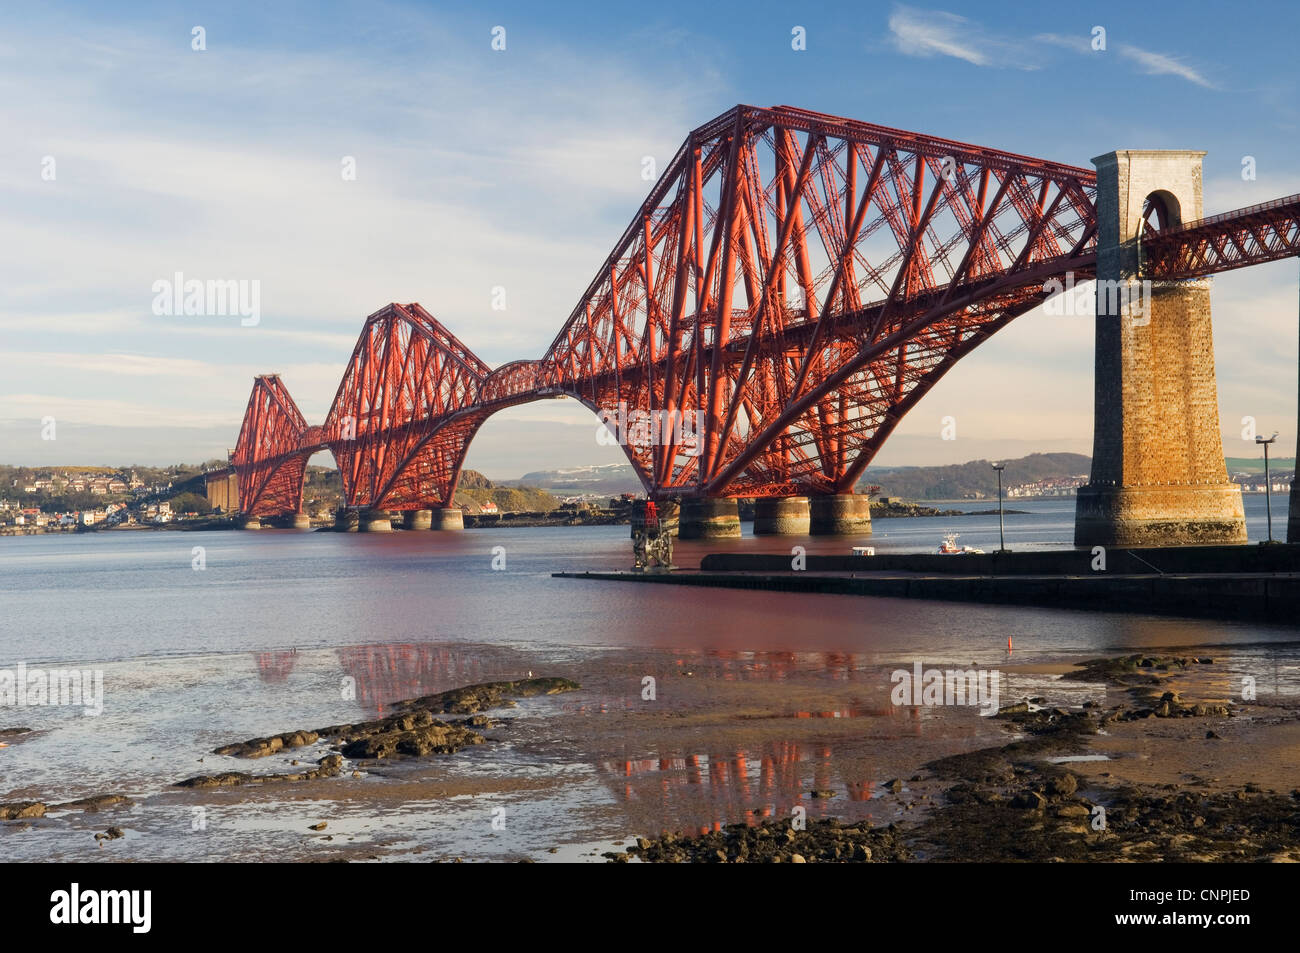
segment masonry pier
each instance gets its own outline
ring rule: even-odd
[[[1139,241],[1147,227],[1167,228],[1202,217],[1202,151],[1118,151],[1094,158],[1097,169],[1098,255],[1096,321],[1094,450],[1089,484],[1079,489],[1076,505],[1075,545],[1133,547],[1246,543],[1246,530],[1240,488],[1228,480],[1220,432],[1211,322],[1210,278],[1142,282]]]
[[[869,536],[873,532],[869,507],[869,497],[861,494],[837,494],[825,496],[815,496],[811,498],[810,513],[810,531],[812,535],[847,536]]]
[[[800,496],[775,498],[759,498],[754,501],[755,511],[753,531],[755,535],[810,535],[810,502],[808,497]]]
[[[738,505],[736,498],[687,498],[682,500],[678,534],[681,539],[704,539],[739,538],[741,534]]]

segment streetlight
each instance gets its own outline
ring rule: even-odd
[[[1002,495],[1002,472],[1005,468],[1005,464],[992,464],[992,468],[997,472],[998,486],[998,502],[1000,547],[999,552],[1005,552],[1005,544]]]
[[[1266,508],[1268,531],[1268,542],[1273,542],[1271,527],[1271,482],[1269,474],[1269,462],[1268,451],[1269,445],[1276,440],[1279,433],[1275,432],[1268,439],[1258,435],[1254,438],[1256,443],[1263,446],[1265,469]]]

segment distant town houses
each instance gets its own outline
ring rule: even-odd
[[[91,526],[114,520],[114,512],[125,514],[125,508],[121,507],[116,511],[108,509],[86,510],[64,513],[46,513],[34,507],[18,507],[10,501],[0,501],[0,531],[10,530],[28,532],[71,530],[81,526]]]
[[[26,525],[42,526],[47,524],[49,518],[37,509],[31,508],[25,508],[18,512],[14,519],[14,523],[21,526]]]
[[[96,495],[125,494],[130,488],[128,483],[118,479],[99,478],[89,479],[76,478],[71,480],[39,479],[26,484],[22,488],[24,492],[34,494],[39,492],[54,493],[79,492],[89,492]]]
[[[1005,495],[1009,498],[1021,498],[1073,497],[1077,495],[1078,488],[1087,484],[1089,479],[1086,475],[1064,478],[1050,479],[1006,487]],[[1238,484],[1244,493],[1264,493],[1266,489],[1262,473],[1237,473],[1232,475],[1231,480]],[[1289,493],[1293,474],[1290,472],[1272,473],[1270,481],[1272,493]]]
[[[148,487],[132,473],[129,478],[121,474],[112,474],[77,472],[54,472],[47,476],[37,477],[21,482],[15,478],[10,481],[10,487],[29,494],[43,493],[50,494],[81,493],[89,492],[95,495],[116,495],[141,492],[164,491],[171,485]]]
[[[1294,475],[1294,471],[1289,469],[1280,469],[1274,468],[1269,475],[1269,484],[1266,485],[1263,472],[1241,471],[1232,473],[1230,480],[1239,485],[1243,493],[1254,493],[1263,494],[1267,489],[1273,493],[1289,493]]]
[[[1241,482],[1241,486],[1242,492],[1249,493],[1264,493],[1266,489],[1265,483],[1261,482]],[[1289,493],[1290,489],[1290,480],[1284,481],[1272,481],[1269,487],[1272,493]]]
[[[0,531],[8,527],[27,532],[39,530],[51,531],[70,530],[82,527],[131,525],[138,523],[170,523],[175,517],[168,501],[139,507],[134,510],[125,502],[110,503],[105,506],[66,512],[46,513],[35,507],[23,507],[10,500],[0,500]],[[196,518],[198,513],[185,513],[183,517]]]
[[[1077,495],[1078,488],[1087,484],[1088,480],[1087,474],[1069,477],[1046,479],[1039,481],[1011,486],[1006,489],[1006,497],[1011,498],[1072,497]]]
[[[164,524],[179,520],[200,518],[201,514],[188,507],[182,512],[173,512],[173,502],[162,498],[174,494],[172,481],[144,480],[132,469],[113,471],[107,468],[33,470],[24,468],[2,468],[8,470],[0,486],[0,534],[14,535],[148,524]]]

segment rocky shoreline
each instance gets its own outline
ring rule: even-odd
[[[473,729],[494,727],[497,723],[480,713],[486,709],[515,706],[514,698],[548,695],[577,690],[579,684],[563,678],[529,678],[520,681],[484,683],[395,703],[399,713],[371,721],[328,726],[313,730],[296,730],[217,747],[212,754],[252,760],[296,748],[314,745],[323,738],[333,739],[332,747],[337,751],[318,760],[316,768],[301,772],[265,775],[237,772],[195,776],[176,783],[176,787],[197,788],[311,780],[339,775],[345,760],[371,760],[425,757],[432,754],[451,754],[468,745],[483,744],[487,739]],[[464,714],[472,717],[449,722],[438,720],[435,715]]]
[[[1040,707],[1028,699],[1002,708],[995,717],[1015,739],[1005,744],[931,761],[906,783],[897,779],[886,785],[881,797],[899,799],[923,815],[917,821],[876,828],[869,821],[846,825],[833,818],[807,823],[793,817],[754,824],[737,823],[696,838],[667,834],[603,855],[611,862],[641,861],[671,863],[968,861],[1019,862],[1300,862],[1300,789],[1270,790],[1252,782],[1230,790],[1205,790],[1212,782],[1138,784],[1113,781],[1108,770],[1089,776],[1050,759],[1088,759],[1091,740],[1112,725],[1134,721],[1146,725],[1165,719],[1194,719],[1207,741],[1222,740],[1215,727],[1236,716],[1233,704],[1189,702],[1165,686],[1170,676],[1215,661],[1204,657],[1131,656],[1089,661],[1070,679],[1102,682],[1128,692],[1130,703],[1106,708],[1091,702],[1078,711]]]
[[[573,749],[572,731],[600,711],[600,732],[581,743],[599,743],[605,754],[591,756],[623,795],[612,803],[603,837],[639,830],[650,835],[603,841],[583,858],[619,862],[708,863],[1210,861],[1300,861],[1300,796],[1293,770],[1300,743],[1300,707],[1284,695],[1262,704],[1230,697],[1228,668],[1204,655],[1129,655],[1080,663],[1030,666],[1075,686],[1062,695],[1033,682],[1045,694],[1009,695],[993,717],[953,721],[958,731],[937,734],[938,750],[914,759],[883,756],[879,742],[867,742],[859,757],[863,768],[813,779],[775,796],[739,783],[717,813],[634,811],[647,801],[623,785],[641,783],[634,766],[643,764],[645,792],[676,790],[693,805],[699,787],[672,765],[636,762],[642,751],[693,751],[702,736],[711,750],[747,750],[765,735],[820,749],[829,737],[861,738],[863,723],[836,717],[820,723],[799,710],[832,707],[819,686],[734,686],[733,706],[714,694],[729,683],[713,683],[706,708],[629,709],[590,689],[568,706],[570,721],[528,721],[528,729],[510,733],[512,746],[526,741],[535,757]],[[179,804],[263,809],[282,800],[318,809],[333,822],[340,800],[365,817],[382,816],[423,801],[439,812],[450,799],[497,806],[524,792],[563,791],[572,781],[556,776],[466,773],[455,753],[502,738],[490,729],[512,727],[515,699],[572,692],[580,686],[567,678],[533,678],[477,684],[395,703],[387,715],[367,721],[289,730],[211,747],[208,756],[288,765],[267,773],[216,771],[171,782],[171,793],[103,793],[71,800],[39,799],[40,791],[17,789],[0,808],[4,832],[36,829],[89,840],[133,860],[146,833]],[[358,860],[376,857],[380,846],[348,845],[355,828],[346,828],[325,859]],[[682,704],[698,673],[686,669],[659,687]],[[323,835],[313,848],[302,843],[278,859],[318,859]],[[7,727],[0,736],[19,744],[34,732]],[[297,830],[323,831],[322,817],[307,816]],[[426,851],[422,846],[391,848],[410,860]],[[108,811],[115,825],[103,830],[90,818]],[[494,859],[546,859],[510,851]],[[909,717],[906,707],[871,717]],[[596,671],[582,667],[567,674],[596,678]],[[294,785],[287,799],[279,786]]]
[[[256,775],[248,772],[227,772],[189,777],[172,785],[177,788],[200,789],[313,781],[340,776],[347,760],[359,759],[358,768],[381,759],[420,758],[436,754],[450,754],[467,745],[484,743],[489,740],[472,729],[496,727],[507,722],[489,720],[483,710],[514,707],[514,699],[576,691],[580,685],[565,678],[533,677],[520,680],[477,684],[395,703],[399,713],[367,722],[329,726],[314,730],[294,730],[219,746],[211,754],[252,760],[312,745],[329,737],[334,752],[317,759],[314,767],[302,771]],[[0,821],[27,821],[46,817],[48,812],[73,811],[95,812],[108,807],[129,807],[134,799],[111,792],[62,803],[31,800],[0,803]],[[95,835],[97,841],[114,840],[124,836],[120,828],[110,828],[104,833]],[[29,734],[27,728],[0,729],[0,737]],[[450,714],[469,715],[463,719],[444,723],[433,716]]]
[[[918,517],[956,517],[990,515],[998,515],[998,509],[974,511],[954,509],[940,509],[916,503],[891,501],[887,503],[872,501],[870,507],[870,515],[873,520],[878,519]],[[1002,512],[1006,515],[1025,515],[1026,511],[1004,508]]]

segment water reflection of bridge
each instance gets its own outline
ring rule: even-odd
[[[717,751],[602,762],[596,767],[604,785],[630,809],[634,818],[656,824],[661,832],[696,833],[720,830],[724,824],[742,822],[755,827],[767,818],[790,818],[795,807],[803,807],[809,819],[824,816],[873,818],[871,804],[879,780],[870,764],[836,757],[834,743],[773,740],[733,751]],[[916,709],[896,710],[896,716],[914,722],[920,718]],[[845,810],[844,796],[856,809]],[[813,794],[834,791],[834,798]]]
[[[692,750],[657,750],[655,756],[604,760],[595,765],[601,781],[628,810],[632,821],[653,824],[662,832],[704,833],[738,821],[755,827],[767,818],[790,817],[794,807],[803,807],[809,819],[825,816],[870,818],[880,813],[871,803],[881,778],[872,760],[861,758],[862,740],[845,744],[841,732],[827,723],[825,736],[807,720],[862,720],[863,735],[878,733],[871,725],[885,723],[888,736],[922,736],[923,710],[891,706],[878,661],[860,653],[717,650],[679,653],[668,662],[677,675],[699,682],[783,682],[796,680],[862,683],[862,694],[814,708],[801,701],[762,720],[766,734],[780,734],[784,725],[794,737],[768,739],[744,746],[702,745]],[[641,708],[639,693],[616,696],[587,694],[586,698],[566,704],[567,712],[596,715]],[[812,792],[832,792],[835,798],[817,797]]]
[[[699,744],[662,739],[628,757],[592,756],[591,762],[602,783],[628,811],[629,820],[667,832],[706,832],[737,821],[756,826],[766,818],[790,817],[793,807],[802,806],[810,819],[830,815],[847,819],[881,814],[871,803],[882,777],[868,737],[919,738],[934,710],[891,706],[879,659],[859,653],[709,650],[674,652],[658,665],[694,682],[799,682],[803,689],[824,682],[861,684],[824,705],[801,700],[749,723],[761,741]],[[398,643],[341,647],[335,650],[344,674],[354,678],[357,704],[380,713],[393,702],[475,683],[521,677],[519,658],[508,651],[441,643]],[[572,717],[615,715],[644,710],[639,688],[645,661],[626,663],[627,675],[603,679],[606,685],[628,685],[627,691],[601,689],[598,683],[575,696],[555,699],[556,711]],[[284,682],[299,658],[296,652],[263,652],[255,655],[261,677],[268,682]],[[604,727],[596,720],[584,734],[598,751]],[[861,724],[863,731],[846,738],[844,723]],[[813,792],[835,791],[834,798],[814,797]]]
[[[343,674],[354,679],[357,702],[364,707],[380,711],[394,702],[460,686],[518,675],[504,664],[487,657],[477,646],[471,651],[459,650],[451,645],[434,643],[399,643],[391,644],[346,646],[336,649]],[[296,651],[255,652],[255,660],[260,678],[267,683],[281,683],[287,680],[299,657]]]
[[[512,666],[504,654],[498,660],[480,646],[461,646],[445,643],[397,643],[347,646],[336,649],[344,674],[355,678],[358,702],[378,709],[395,701],[480,681],[504,677],[518,677],[517,665]],[[813,673],[833,681],[877,680],[878,676],[863,654],[838,652],[800,653],[785,651],[708,650],[676,652],[670,663],[679,672],[699,679],[780,681]],[[262,680],[275,683],[286,681],[299,657],[295,650],[258,652],[254,656]],[[626,696],[604,696],[569,710],[627,707],[639,695],[631,690]],[[843,717],[830,712],[804,712],[801,717]],[[632,667],[640,673],[643,662]]]
[[[486,662],[479,651],[460,651],[446,644],[423,643],[395,644],[340,647],[337,652],[345,674],[355,679],[356,700],[365,707],[382,711],[394,702],[466,685],[497,679],[501,676],[500,667]]]
[[[286,681],[294,668],[298,657],[296,651],[255,652],[255,660],[262,680],[269,683],[278,683]]]
[[[859,653],[835,652],[799,653],[788,651],[763,651],[708,649],[695,653],[682,654],[674,660],[678,669],[689,669],[698,676],[718,678],[727,681],[755,678],[773,680],[783,680],[801,673],[815,672],[836,681],[852,681],[875,677],[874,673],[865,669],[866,657]]]

